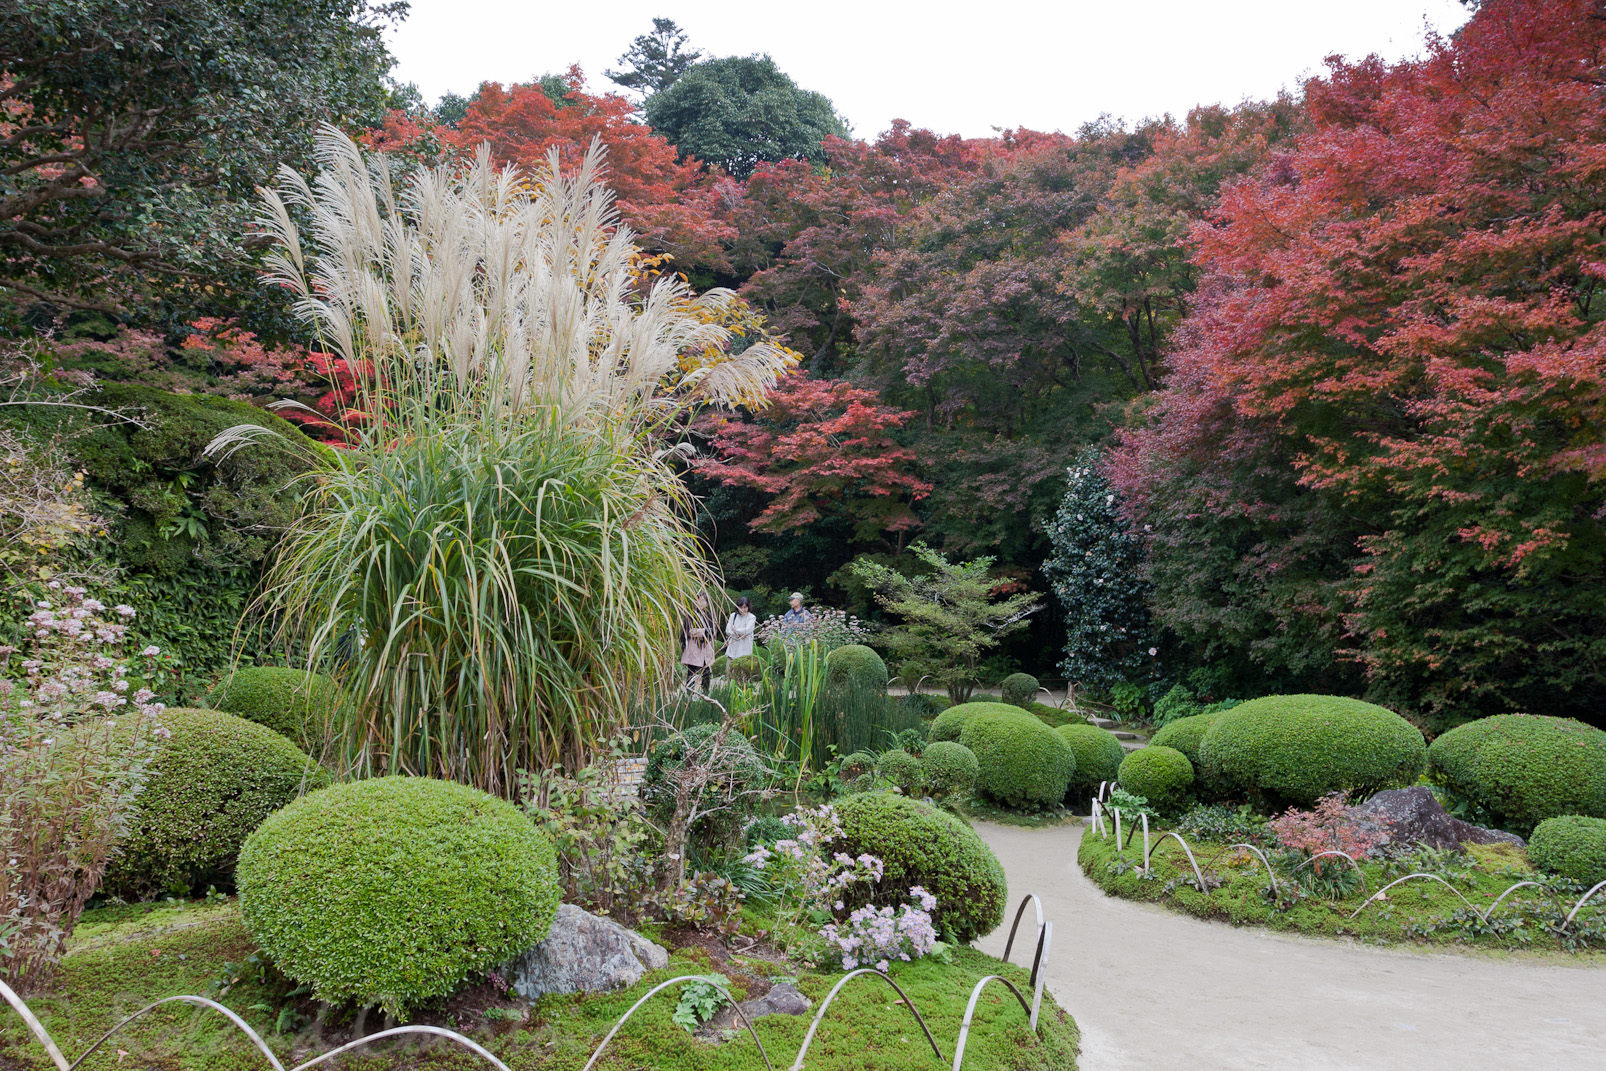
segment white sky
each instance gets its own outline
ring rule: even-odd
[[[987,137],[995,126],[1069,131],[1104,112],[1130,120],[1168,112],[1180,118],[1191,106],[1268,97],[1321,69],[1324,56],[1337,53],[1356,58],[1375,52],[1390,60],[1420,54],[1426,26],[1447,35],[1467,18],[1467,10],[1454,0],[1162,0],[1041,3],[995,0],[966,3],[817,0],[783,3],[714,4],[664,0],[587,3],[516,0],[412,0],[412,14],[390,37],[400,82],[415,81],[431,103],[447,90],[468,94],[483,80],[521,81],[580,62],[594,91],[617,88],[602,76],[635,36],[650,30],[652,16],[674,18],[706,54],[725,55],[767,52],[802,86],[828,95],[862,138],[872,138],[896,117],[945,133]]]

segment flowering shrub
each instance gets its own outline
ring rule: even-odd
[[[1359,862],[1387,839],[1387,829],[1372,823],[1364,826],[1350,818],[1346,793],[1332,793],[1320,799],[1313,810],[1307,811],[1292,808],[1268,824],[1284,849],[1284,860],[1296,868],[1301,880],[1320,892],[1331,895],[1348,895],[1359,881],[1355,867],[1340,856],[1315,857],[1327,851],[1341,851]],[[1314,859],[1308,866],[1300,866],[1304,861]]]
[[[820,930],[820,934],[840,957],[843,970],[852,970],[861,965],[874,965],[876,969],[885,972],[891,959],[909,961],[937,950],[939,944],[930,912],[936,907],[937,899],[920,886],[912,886],[910,892],[920,906],[906,903],[897,908],[867,905],[852,912],[844,925],[829,924]]]
[[[840,647],[864,643],[871,633],[857,618],[837,609],[810,610],[810,620],[803,622],[790,622],[779,616],[772,616],[760,625],[756,631],[759,641],[767,647],[777,644],[793,647],[816,642],[825,653]]]
[[[83,589],[56,581],[47,584],[53,598],[37,600],[27,622],[31,632],[20,678],[0,677],[0,850],[7,862],[0,876],[0,976],[32,985],[48,976],[87,900],[95,891],[119,842],[126,836],[131,813],[162,730],[156,719],[163,709],[149,689],[132,687],[129,661],[119,654],[134,609],[127,606],[106,607]],[[17,648],[0,646],[0,671],[11,672]],[[148,647],[141,657],[152,660],[158,652]]]
[[[832,917],[832,912],[844,909],[843,892],[857,882],[879,883],[884,871],[882,860],[865,852],[855,857],[842,852],[830,853],[823,846],[842,835],[842,827],[833,807],[826,805],[819,808],[795,811],[780,820],[796,833],[769,846],[755,848],[743,861],[760,869],[778,890],[777,920],[784,925],[795,926],[804,916],[821,923]]]

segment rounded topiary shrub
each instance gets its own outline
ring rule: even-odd
[[[1054,730],[1070,745],[1074,758],[1074,772],[1067,791],[1066,802],[1085,807],[1100,788],[1101,783],[1116,781],[1120,766],[1127,753],[1117,738],[1107,730],[1084,723],[1064,724]]]
[[[1003,703],[1024,707],[1035,700],[1040,688],[1037,678],[1025,673],[1015,673],[1008,676],[1002,681],[1000,690]]]
[[[1163,814],[1174,814],[1183,809],[1189,800],[1194,781],[1193,766],[1183,753],[1174,748],[1152,745],[1128,753],[1119,766],[1118,780],[1122,788],[1147,800],[1150,805]]]
[[[877,771],[881,777],[908,793],[913,793],[919,788],[921,780],[921,760],[901,749],[893,749],[882,754],[877,764]]]
[[[126,837],[100,885],[103,893],[128,899],[150,898],[231,884],[241,844],[263,820],[307,791],[327,785],[327,775],[287,738],[273,730],[231,714],[209,710],[169,708],[158,719],[170,735],[159,743],[143,790],[137,798]]]
[[[1429,752],[1433,774],[1451,790],[1473,802],[1502,825],[1524,835],[1545,819],[1565,815],[1606,817],[1606,733],[1571,719],[1526,715],[1497,715],[1464,724],[1436,738]]]
[[[983,713],[966,721],[959,742],[974,752],[978,761],[977,792],[1007,806],[1036,810],[1061,803],[1075,770],[1074,754],[1066,739],[1034,717],[1012,707],[1003,708],[1010,713]]]
[[[977,701],[948,707],[936,716],[931,725],[928,736],[930,741],[958,741],[965,726],[973,717],[984,714],[1004,714],[1019,716],[1024,712],[1019,707],[1009,704],[985,701]]]
[[[307,749],[317,749],[326,738],[341,704],[341,693],[334,681],[323,675],[286,667],[245,667],[238,668],[208,695],[206,702],[211,708],[233,714],[274,730]]]
[[[735,796],[758,789],[769,774],[765,764],[746,736],[732,728],[726,732],[715,755],[712,750],[721,727],[716,723],[692,726],[655,745],[649,752],[639,796],[661,827],[668,822],[675,806],[676,774],[685,767],[689,754],[701,762],[712,756],[718,761],[702,790],[706,797]],[[690,843],[704,852],[726,850],[737,844],[745,817],[740,808],[730,807],[697,819],[690,830]]]
[[[1218,711],[1184,717],[1172,722],[1155,732],[1150,741],[1150,745],[1170,747],[1182,752],[1193,766],[1195,774],[1195,795],[1206,801],[1218,800],[1225,797],[1225,788],[1211,775],[1201,760],[1200,749],[1205,734],[1224,711]]]
[[[844,834],[830,847],[855,857],[864,852],[882,859],[885,871],[879,884],[855,883],[845,894],[841,918],[866,903],[895,907],[909,901],[908,889],[920,885],[938,900],[932,919],[939,933],[965,944],[995,929],[1003,919],[1007,887],[1002,867],[983,840],[958,818],[931,805],[893,793],[866,793],[844,798],[834,806]]]
[[[836,687],[847,685],[867,690],[885,691],[889,676],[887,666],[879,654],[867,646],[855,644],[835,648],[826,655],[827,683]]]
[[[1412,784],[1425,768],[1426,745],[1421,732],[1400,716],[1380,706],[1345,697],[1303,694],[1262,697],[1220,713],[1205,733],[1198,752],[1207,777],[1227,789],[1255,797],[1270,807],[1309,806],[1326,794],[1343,791],[1365,796],[1381,789]]]
[[[248,839],[240,855],[238,882],[243,919],[255,942],[282,973],[311,987],[319,1000],[379,1007],[400,1018],[420,1002],[453,994],[478,973],[496,968],[543,940],[560,900],[554,849],[515,806],[471,787],[427,778],[386,777],[340,785],[307,796],[272,816]]]
[[[762,677],[763,667],[763,662],[758,655],[745,655],[729,660],[726,671],[728,678],[733,681],[745,683],[757,680]]]
[[[1586,816],[1559,816],[1542,820],[1533,831],[1527,847],[1530,860],[1542,870],[1561,875],[1590,886],[1606,880],[1606,819]]]
[[[956,742],[946,741],[928,745],[921,757],[921,773],[924,785],[930,794],[939,799],[955,795],[968,795],[974,790],[979,768],[977,757],[971,750]]]
[[[844,781],[851,781],[875,770],[877,762],[877,757],[869,752],[859,751],[842,758],[839,768],[839,778]]]

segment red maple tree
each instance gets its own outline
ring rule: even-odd
[[[900,548],[904,535],[921,524],[911,506],[930,492],[933,486],[916,475],[914,452],[897,444],[891,433],[916,414],[882,405],[874,391],[856,388],[843,381],[814,379],[801,372],[783,378],[764,409],[745,419],[714,417],[710,431],[716,456],[697,465],[700,474],[725,484],[752,487],[775,497],[749,526],[772,533],[809,525],[826,517],[848,520],[856,538],[865,542],[893,534]]]

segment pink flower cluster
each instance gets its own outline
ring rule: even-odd
[[[782,817],[781,821],[796,830],[796,836],[778,841],[771,848],[759,847],[745,857],[744,862],[765,870],[770,879],[782,890],[783,900],[795,902],[796,912],[840,910],[843,906],[842,893],[856,882],[879,883],[885,870],[882,860],[870,854],[861,854],[856,858],[842,852],[829,853],[825,846],[843,833],[840,823],[831,805],[818,808],[799,810]]]
[[[876,969],[885,972],[893,958],[906,962],[929,953],[937,946],[938,938],[929,912],[936,907],[936,898],[918,885],[909,890],[919,906],[906,903],[897,908],[866,906],[852,912],[845,924],[824,926],[819,933],[841,957],[842,968],[848,971],[873,962]]]
[[[102,601],[87,596],[86,589],[52,581],[48,586],[59,598],[37,600],[27,622],[31,628],[31,656],[18,663],[24,672],[21,683],[7,679],[0,680],[0,709],[10,708],[63,721],[79,715],[116,711],[132,703],[139,715],[155,717],[163,708],[148,687],[131,691],[129,661],[119,656],[119,647],[127,633],[126,621],[136,615],[132,607],[120,604],[109,609]],[[18,651],[13,647],[0,645],[0,665]],[[160,652],[152,645],[142,655],[152,660]]]

